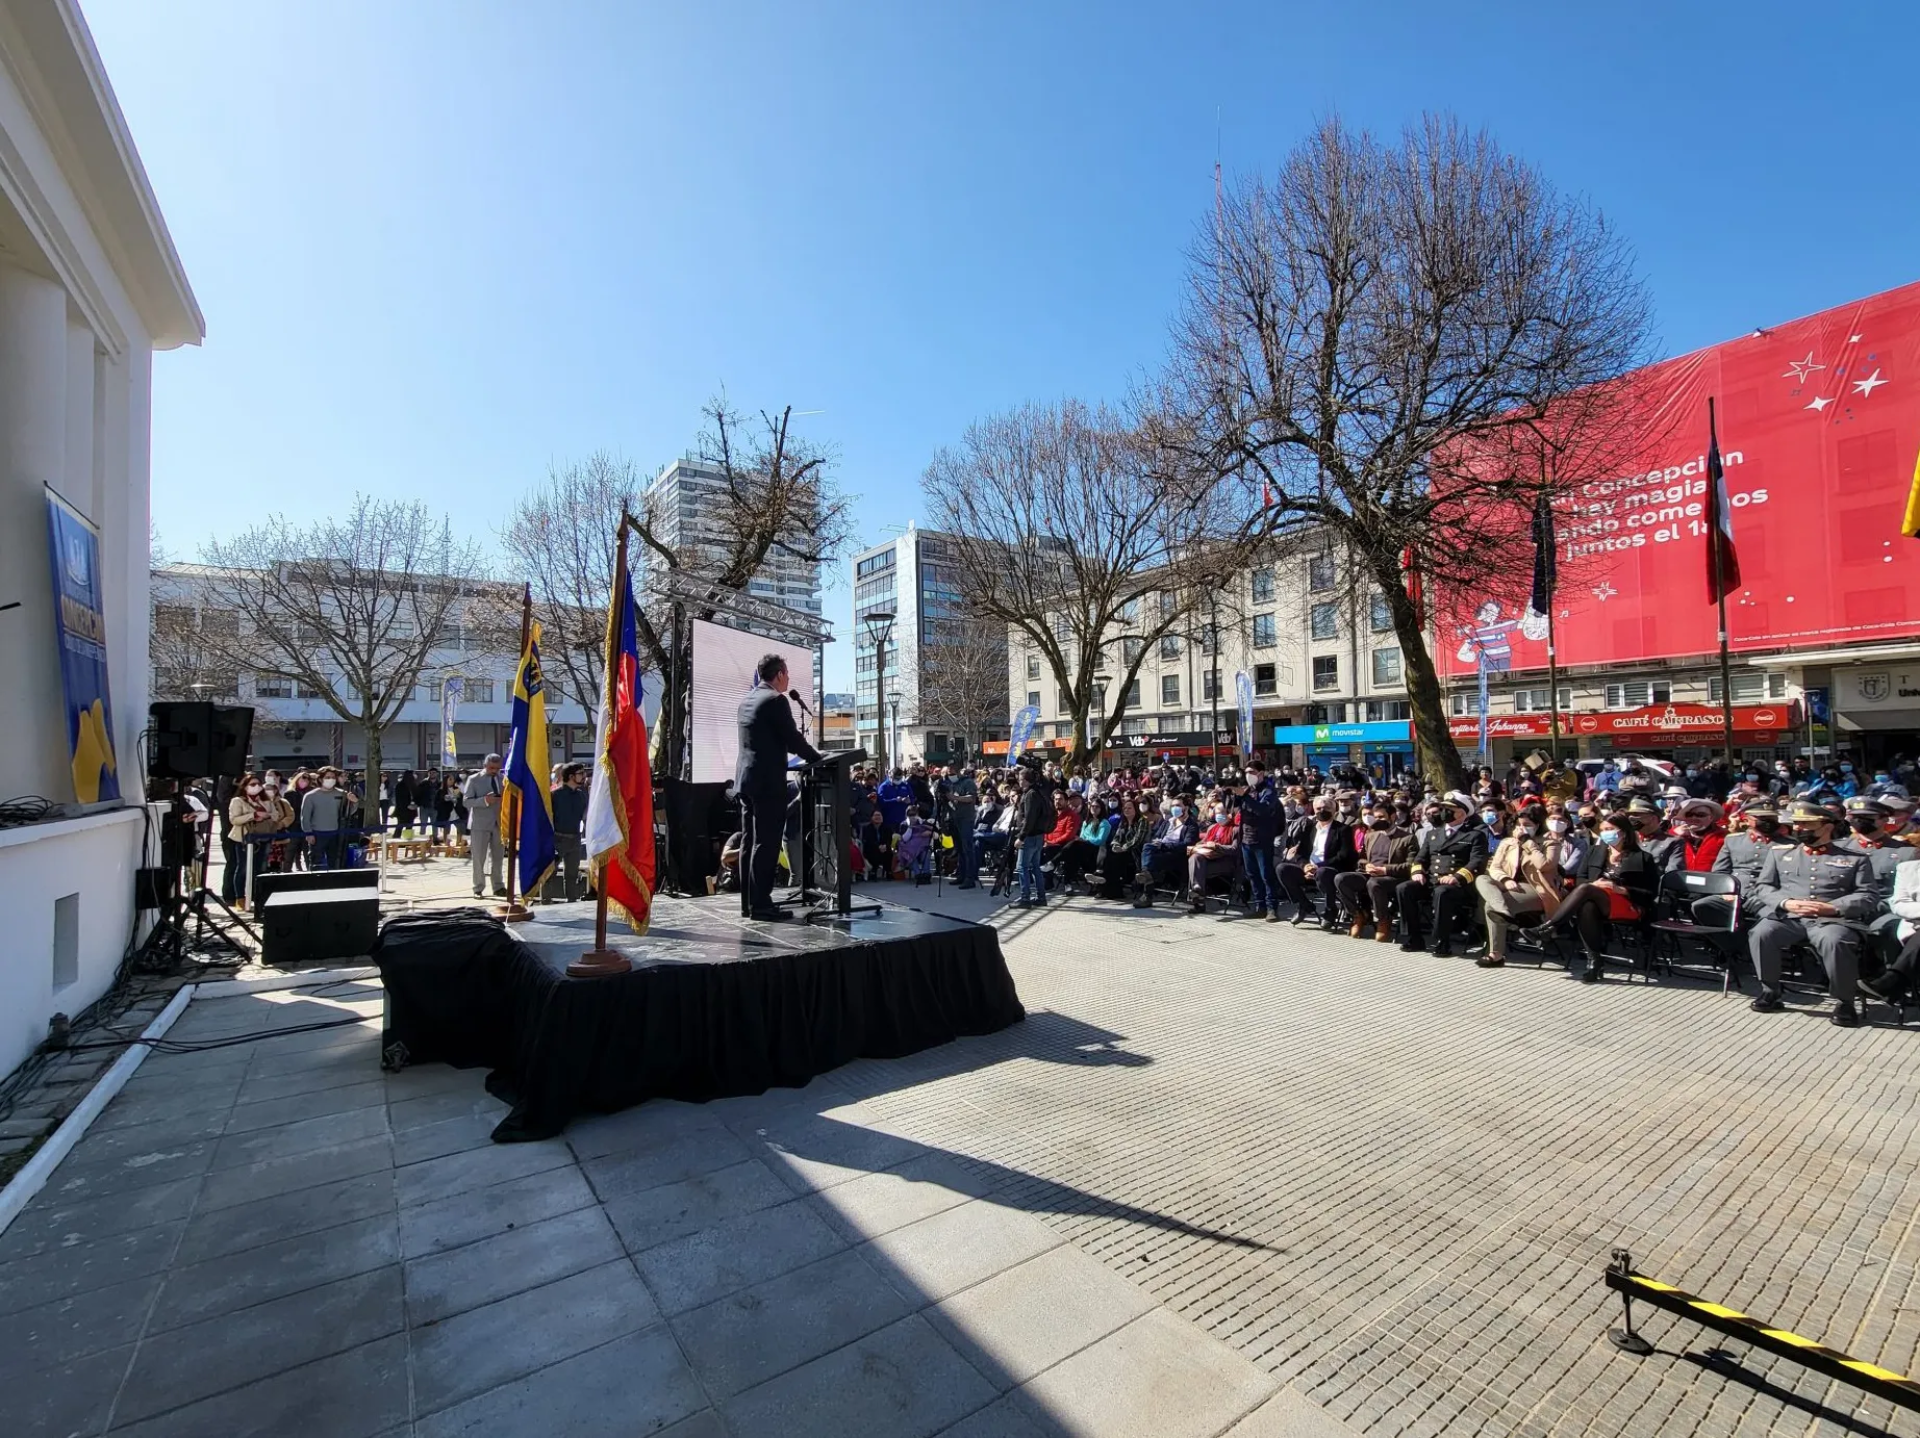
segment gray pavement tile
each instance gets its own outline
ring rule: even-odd
[[[602,1197],[603,1204],[629,1251],[639,1252],[730,1218],[785,1202],[792,1196],[791,1191],[771,1170],[757,1161],[749,1161],[678,1183],[664,1185],[629,1194]]]
[[[404,1167],[453,1154],[493,1146],[492,1134],[501,1116],[497,1113],[489,1115],[471,1115],[449,1119],[395,1132],[393,1138],[396,1165]]]
[[[285,1238],[231,1254],[173,1267],[152,1312],[149,1331],[157,1333],[381,1268],[399,1261],[399,1244],[395,1216],[382,1214],[333,1227]]]
[[[1017,1392],[1040,1415],[1057,1415],[1076,1430],[1118,1438],[1210,1438],[1263,1403],[1277,1388],[1272,1378],[1202,1329],[1162,1309],[1153,1310],[1025,1383]]]
[[[583,1175],[571,1164],[401,1209],[399,1216],[402,1251],[409,1260],[448,1250],[595,1204],[594,1196]]]
[[[392,1149],[385,1135],[294,1156],[261,1161],[244,1166],[213,1171],[206,1176],[197,1205],[202,1212],[257,1202],[358,1176],[392,1169]]]
[[[893,1170],[865,1174],[817,1194],[812,1201],[838,1228],[857,1239],[872,1238],[992,1192],[991,1183],[943,1154],[930,1154],[909,1160]]]
[[[114,1098],[89,1129],[89,1138],[116,1130],[158,1122],[223,1113],[232,1106],[241,1088],[244,1070],[238,1067],[208,1082],[181,1083],[168,1080],[141,1083],[138,1077],[144,1068]]]
[[[698,1416],[706,1401],[669,1332],[657,1327],[645,1332],[628,1334],[423,1418],[415,1427],[415,1438],[519,1438],[538,1433],[565,1434],[569,1438],[629,1438],[633,1435],[663,1433],[693,1438],[701,1431]],[[721,1438],[717,1423],[705,1430]]]
[[[6,1431],[11,1435],[46,1435],[50,1438],[91,1438],[105,1429],[119,1385],[134,1354],[133,1344],[102,1352],[96,1352],[59,1367],[15,1375],[7,1380],[4,1407]]]
[[[400,1098],[389,1098],[389,1119],[395,1134],[446,1120],[471,1117],[488,1119],[496,1124],[507,1116],[510,1107],[487,1092],[479,1075],[471,1072],[469,1087],[453,1088],[434,1093]]]
[[[0,1265],[0,1314],[13,1312],[90,1290],[155,1274],[170,1265],[186,1224],[175,1220],[68,1247],[56,1247]]]
[[[252,1073],[246,1080],[242,1096],[249,1102],[263,1102],[378,1081],[385,1083],[391,1076],[385,1075],[360,1047],[355,1046],[337,1052],[327,1051],[331,1056],[286,1073]]]
[[[679,1313],[815,1261],[848,1246],[849,1241],[800,1199],[725,1220],[698,1232],[660,1244],[635,1255],[636,1264],[665,1313]]]
[[[236,1046],[231,1048],[183,1053],[150,1052],[129,1081],[128,1088],[165,1083],[194,1084],[234,1076],[244,1077],[251,1064],[251,1056],[247,1046]]]
[[[864,1250],[902,1292],[932,1303],[1056,1246],[1062,1241],[1060,1235],[1029,1215],[985,1200],[974,1200],[872,1239]]]
[[[414,1260],[406,1265],[407,1312],[410,1326],[418,1327],[624,1257],[624,1251],[610,1222],[596,1205],[536,1222],[445,1252]]]
[[[858,1120],[866,1115],[852,1105],[831,1114],[797,1114],[773,1119],[753,1135],[767,1146],[766,1160],[799,1194],[821,1190],[870,1174],[887,1170],[930,1153],[924,1145],[867,1127]]]
[[[408,1414],[407,1346],[405,1336],[397,1333],[241,1386],[112,1431],[133,1438],[309,1438],[403,1438]]]
[[[183,1219],[193,1210],[201,1179],[189,1178],[66,1205],[51,1203],[43,1189],[0,1238],[0,1261],[9,1261],[57,1248],[65,1249],[148,1226]]]
[[[925,1312],[938,1331],[1001,1389],[1011,1389],[1145,1313],[1155,1305],[1146,1293],[1075,1247],[1063,1244],[949,1297]]]
[[[995,1389],[941,1338],[921,1316],[910,1316],[737,1395],[720,1405],[728,1425],[739,1434],[778,1434],[785,1438],[840,1438],[852,1433],[867,1438],[915,1438],[935,1434],[995,1398]]]
[[[911,1313],[912,1304],[887,1283],[860,1254],[845,1251],[670,1319],[670,1324],[706,1389],[719,1401],[895,1322]]]
[[[658,1311],[629,1261],[622,1259],[413,1330],[412,1359],[416,1414],[432,1413],[658,1322]]]
[[[385,1086],[377,1079],[275,1097],[263,1097],[255,1094],[249,1085],[229,1115],[226,1134],[243,1134],[314,1118],[384,1105],[386,1101]]]
[[[261,1041],[247,1046],[254,1055],[248,1078],[284,1075],[351,1062],[356,1055],[372,1074],[379,1072],[379,1022],[376,1018],[367,1025],[324,1030]]]
[[[219,1141],[215,1137],[104,1145],[88,1149],[84,1143],[58,1167],[42,1194],[52,1202],[67,1204],[189,1178],[205,1173],[212,1166]],[[137,1128],[110,1131],[107,1137],[140,1135],[144,1130]],[[224,1115],[213,1114],[215,1123],[223,1121]]]
[[[1040,1418],[1018,1393],[1005,1396],[941,1432],[940,1438],[1099,1438],[1088,1430],[1067,1427]]]
[[[82,1356],[132,1343],[139,1337],[149,1307],[162,1279],[157,1273],[66,1296],[0,1317],[0,1385],[9,1384],[20,1375],[65,1365]]]
[[[580,1161],[602,1199],[623,1195],[699,1177],[753,1158],[753,1151],[725,1127],[716,1123],[668,1132],[646,1146],[626,1148],[611,1154]]]
[[[117,1421],[130,1423],[246,1385],[399,1332],[404,1327],[401,1269],[394,1265],[150,1336],[141,1344],[116,1411]]]
[[[483,1149],[465,1151],[406,1165],[397,1172],[398,1193],[403,1207],[424,1203],[573,1164],[573,1155],[562,1140],[556,1139],[528,1143],[492,1144]]]
[[[443,1064],[431,1063],[406,1068],[396,1073],[383,1074],[388,1090],[390,1103],[452,1090],[463,1090],[476,1084],[483,1088],[488,1069],[479,1067],[459,1069]]]
[[[296,1158],[349,1143],[386,1136],[387,1124],[384,1104],[288,1122],[251,1132],[231,1134],[221,1140],[213,1163],[216,1169],[250,1166],[287,1158]]]
[[[175,1263],[190,1264],[384,1214],[393,1215],[397,1208],[392,1170],[383,1167],[377,1171],[275,1196],[269,1201],[200,1211],[188,1224]]]
[[[1342,1421],[1291,1387],[1287,1387],[1228,1429],[1222,1438],[1357,1438],[1359,1430]]]
[[[592,1115],[571,1121],[566,1132],[567,1141],[581,1159],[597,1158],[626,1151],[653,1147],[674,1134],[726,1126],[722,1117],[714,1111],[715,1105],[653,1099],[611,1114]]]
[[[105,1129],[91,1128],[63,1161],[61,1168],[102,1166],[220,1137],[226,1121],[224,1111],[210,1110],[176,1116],[161,1117],[137,1126]]]

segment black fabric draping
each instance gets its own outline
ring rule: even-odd
[[[383,1052],[403,1044],[405,1061],[492,1066],[487,1089],[512,1107],[492,1135],[499,1142],[553,1137],[576,1114],[618,1110],[654,1097],[699,1101],[797,1085],[856,1058],[893,1058],[1019,1022],[1025,1013],[992,928],[936,919],[905,935],[717,963],[669,963],[599,979],[569,979],[497,922],[478,916],[403,916],[388,922],[372,952],[388,995]]]

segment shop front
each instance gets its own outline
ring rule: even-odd
[[[1411,767],[1413,760],[1410,723],[1403,721],[1307,725],[1276,725],[1273,732],[1274,744],[1282,750],[1279,760],[1297,767],[1311,766],[1325,773],[1338,765],[1349,764],[1365,769],[1377,779],[1391,779]]]
[[[1568,739],[1573,740],[1577,758],[1607,758],[1629,753],[1681,763],[1712,758],[1724,751],[1724,714],[1717,705],[1669,704],[1622,711],[1570,712],[1560,715],[1563,752]],[[1735,757],[1769,761],[1795,743],[1797,718],[1793,704],[1733,707]],[[1546,715],[1488,716],[1487,728],[1490,762],[1499,769],[1521,755],[1547,747],[1552,726]],[[1450,732],[1457,745],[1477,744],[1480,720],[1474,716],[1450,720]]]
[[[1834,669],[1832,690],[1839,751],[1852,754],[1870,765],[1886,765],[1898,757],[1920,755],[1920,661]]]

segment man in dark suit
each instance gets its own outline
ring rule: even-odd
[[[1316,799],[1313,813],[1296,820],[1287,831],[1277,875],[1279,886],[1295,906],[1294,925],[1303,924],[1313,913],[1308,894],[1309,883],[1321,893],[1321,928],[1331,931],[1339,926],[1335,883],[1339,875],[1356,867],[1358,858],[1353,827],[1335,818],[1334,800],[1324,793]]]
[[[1417,953],[1425,944],[1426,921],[1432,917],[1431,953],[1442,958],[1451,953],[1450,942],[1453,927],[1471,920],[1475,895],[1474,880],[1485,870],[1489,856],[1488,830],[1470,817],[1473,805],[1466,795],[1456,790],[1427,809],[1430,826],[1425,831],[1409,878],[1395,889],[1402,928],[1401,950]]]
[[[744,847],[748,856],[742,906],[750,917],[769,920],[786,920],[788,913],[773,906],[772,895],[789,804],[787,757],[795,753],[812,762],[822,758],[799,731],[788,696],[790,684],[786,663],[778,654],[766,654],[755,668],[760,684],[740,702],[736,793],[740,799]]]

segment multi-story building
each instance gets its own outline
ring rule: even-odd
[[[644,498],[650,518],[662,542],[676,550],[687,564],[719,563],[721,539],[716,526],[720,497],[726,493],[726,482],[719,468],[687,455],[665,466],[648,486]],[[792,555],[777,552],[770,554],[747,586],[748,595],[819,618],[822,612],[820,566]],[[644,545],[638,547],[638,572],[643,584],[658,566],[658,558]],[[729,620],[730,625],[758,632],[752,620]]]
[[[923,691],[936,646],[953,638],[965,619],[950,543],[939,532],[920,529],[910,523],[903,534],[855,554],[851,561],[854,601],[853,626],[856,662],[855,730],[859,746],[874,754],[883,720],[889,737],[885,748],[892,761],[941,763],[959,759],[961,745],[1004,739],[1006,715],[996,710],[979,733],[959,734],[951,723],[924,711]],[[884,676],[886,715],[877,712],[880,676],[876,629],[869,618],[885,612],[895,616],[885,629]],[[997,652],[1003,640],[970,627],[958,642],[985,644]],[[987,661],[997,671],[997,657]]]
[[[504,752],[509,732],[517,654],[501,644],[496,627],[479,622],[483,601],[478,594],[459,607],[408,699],[381,736],[381,765],[388,772],[444,765],[442,718],[445,686],[449,678],[461,679],[454,727],[459,765],[476,768],[488,752]],[[366,763],[367,747],[363,726],[343,720],[321,694],[290,678],[212,662],[168,672],[190,648],[158,641],[154,646],[153,692],[176,698],[195,697],[253,707],[252,760],[254,767],[290,770],[325,762],[352,769]],[[152,571],[155,632],[177,637],[219,630],[225,639],[241,637],[242,616],[219,605],[219,573],[202,565],[170,565]],[[547,717],[553,761],[592,759],[594,731],[586,710],[549,687]],[[499,595],[486,602],[484,613],[499,613]]]

